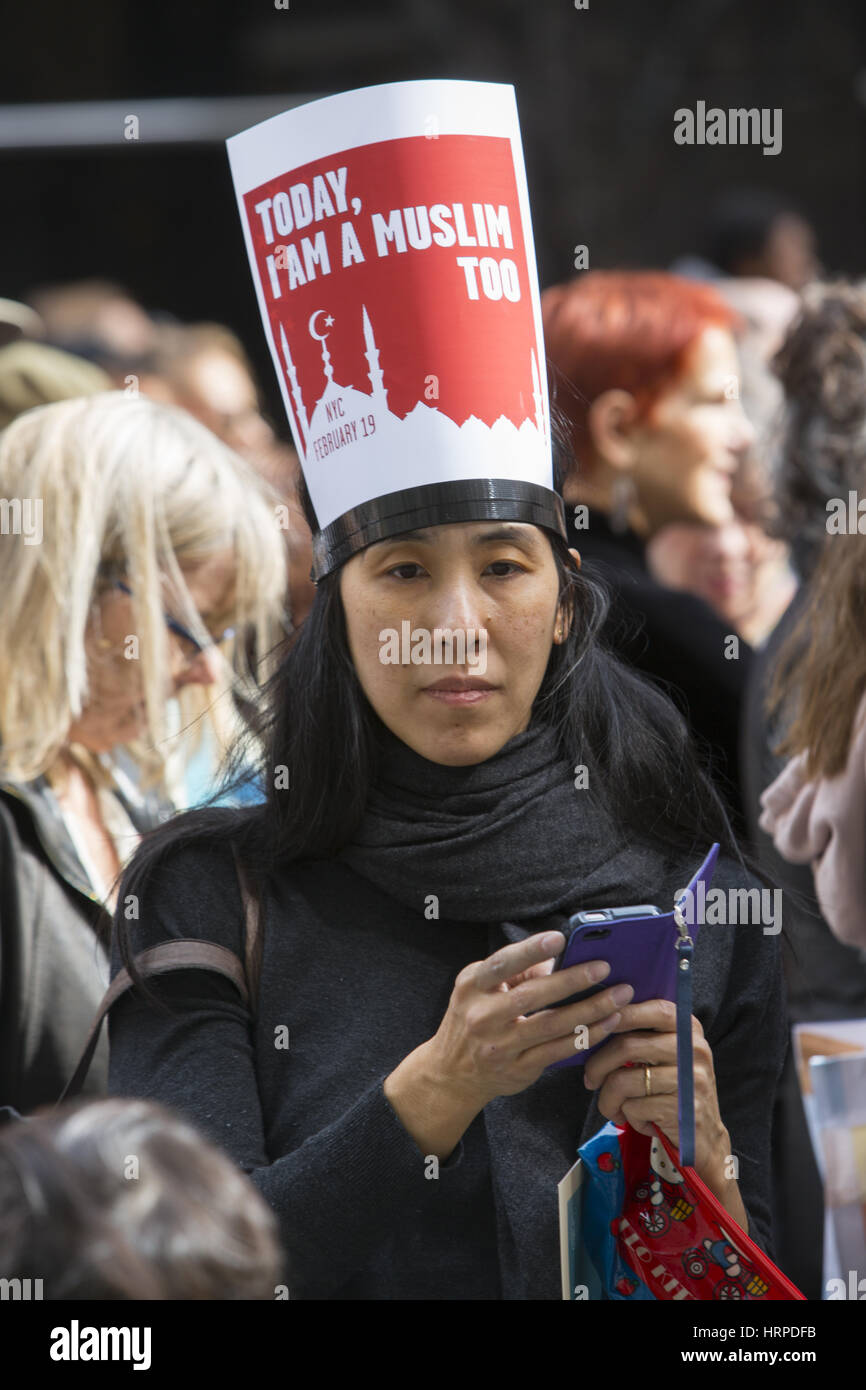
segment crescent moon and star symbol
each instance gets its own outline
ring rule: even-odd
[[[328,332],[322,333],[316,331],[315,323],[319,315],[327,313],[323,308],[315,311],[310,317],[308,325],[308,330],[311,336],[322,343],[322,356],[326,378],[329,382],[333,380],[333,367],[326,343]],[[328,313],[325,318],[325,324],[328,329],[334,324],[334,317]]]
[[[309,320],[308,329],[311,336],[317,340],[324,342],[329,333],[320,333],[316,331],[315,322],[319,315],[327,313],[322,309],[314,311]],[[325,319],[325,323],[328,328],[332,327],[334,322],[333,316],[328,314]]]

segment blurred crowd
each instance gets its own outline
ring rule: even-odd
[[[108,975],[107,935],[121,871],[149,827],[212,796],[240,800],[261,795],[255,736],[259,694],[312,605],[311,546],[295,452],[265,412],[244,344],[222,323],[188,323],[142,306],[122,285],[92,280],[39,286],[22,303],[0,299],[0,1106],[27,1116],[57,1100],[73,1069]],[[705,248],[668,269],[589,271],[542,293],[552,411],[575,456],[564,490],[573,547],[612,596],[606,638],[626,659],[669,691],[690,724],[746,852],[785,894],[784,948],[790,1022],[866,1017],[866,756],[866,542],[856,520],[866,472],[866,284],[824,279],[809,219],[781,199],[742,191],[713,210]],[[273,1219],[249,1183],[172,1116],[139,1102],[106,1101],[107,1045],[100,1043],[87,1085],[89,1103],[0,1129],[0,1273],[54,1270],[52,1297],[273,1298],[278,1275]],[[774,1198],[777,1263],[811,1299],[822,1297],[823,1194],[791,1058],[775,1106]],[[146,1185],[111,1183],[115,1154],[148,1154]],[[250,734],[228,780],[224,758],[240,730]]]

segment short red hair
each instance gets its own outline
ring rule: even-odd
[[[577,452],[587,443],[587,418],[590,404],[607,389],[622,389],[634,396],[641,414],[646,416],[657,399],[687,373],[689,354],[700,334],[709,326],[718,326],[735,333],[743,324],[739,316],[710,285],[663,272],[593,271],[543,292],[541,302],[547,357],[551,368],[551,393],[571,426],[573,446]],[[557,374],[564,376],[577,393],[563,388]]]

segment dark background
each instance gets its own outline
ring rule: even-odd
[[[866,5],[856,0],[589,0],[589,10],[575,10],[573,0],[292,0],[286,11],[265,0],[201,3],[190,0],[90,0],[80,5],[18,1],[5,9],[0,36],[0,99],[8,119],[12,104],[117,100],[133,115],[138,101],[163,97],[267,95],[311,98],[354,87],[419,77],[449,77],[512,82],[517,89],[542,286],[571,276],[576,243],[588,245],[590,267],[667,265],[677,254],[696,249],[707,205],[715,193],[732,184],[767,187],[796,197],[818,230],[821,256],[829,273],[862,274],[864,269],[864,118],[866,107]],[[149,144],[145,120],[137,142],[125,140],[118,122],[116,143],[99,148],[0,149],[0,296],[20,297],[37,284],[87,276],[117,279],[148,307],[189,319],[221,320],[237,330],[250,350],[271,400],[273,391],[221,135],[211,143]],[[680,147],[673,140],[675,109],[704,99],[708,105],[783,108],[783,151],[766,157],[760,147]]]

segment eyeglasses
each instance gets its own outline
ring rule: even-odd
[[[230,626],[217,635],[211,635],[209,643],[203,644],[182,624],[168,614],[164,614],[164,620],[168,629],[180,638],[192,650],[187,652],[190,661],[207,650],[217,647],[230,640],[235,636],[235,629]],[[133,591],[124,582],[117,580],[113,586],[133,598]]]

